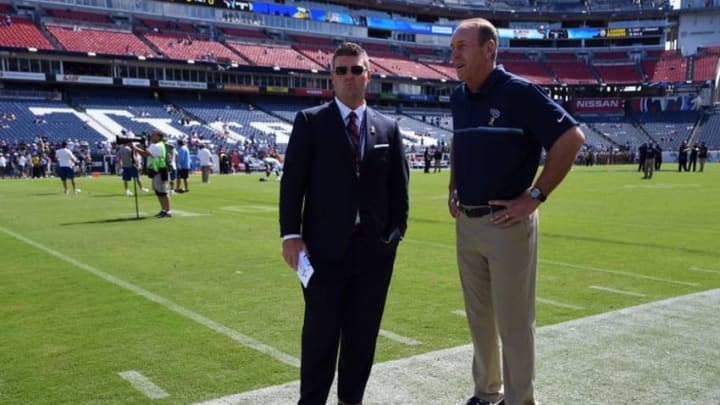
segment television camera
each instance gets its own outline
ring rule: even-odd
[[[138,143],[144,148],[147,144],[147,137],[145,136],[131,137],[120,136],[116,136],[116,144],[119,145],[127,144]]]

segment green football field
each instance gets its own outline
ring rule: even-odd
[[[298,279],[281,259],[277,217],[278,181],[259,182],[260,175],[213,176],[209,184],[201,184],[198,175],[191,178],[191,193],[172,196],[173,219],[153,219],[159,207],[154,194],[139,195],[137,220],[135,198],[124,196],[120,177],[77,178],[81,194],[64,196],[59,179],[0,181],[0,404],[191,404],[297,380],[303,305]],[[704,173],[678,173],[670,164],[648,181],[633,166],[576,167],[540,209],[540,265],[538,285],[538,326],[545,326],[720,287],[720,164],[708,165]],[[375,359],[379,364],[469,344],[454,254],[454,226],[446,208],[448,173],[430,174],[411,172],[411,208],[407,236],[401,244]]]

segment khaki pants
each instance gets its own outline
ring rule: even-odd
[[[507,228],[501,228],[490,223],[490,215],[478,218],[470,218],[461,213],[456,220],[457,258],[466,311],[474,348],[474,355],[472,371],[475,384],[475,396],[488,401],[496,401],[503,397],[503,381],[505,405],[524,405],[537,404],[534,397],[535,329],[535,305],[538,241],[537,237],[538,217],[537,211],[526,220]]]
[[[201,173],[202,183],[208,183],[209,181],[209,177],[211,170],[211,166],[207,165],[209,166],[201,166]]]
[[[655,166],[655,159],[653,158],[646,158],[645,162],[644,163],[644,178],[648,178],[648,179],[652,178],[654,172]]]

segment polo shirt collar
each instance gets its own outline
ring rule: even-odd
[[[506,73],[502,65],[496,65],[495,69],[494,69],[483,83],[478,89],[474,91],[470,91],[467,86],[467,84],[463,84],[463,90],[466,96],[470,96],[475,95],[479,96],[484,97],[489,95],[491,90],[494,86]]]

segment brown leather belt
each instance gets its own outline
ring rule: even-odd
[[[495,205],[491,205],[469,206],[459,205],[458,207],[460,211],[464,213],[468,217],[474,217],[479,218],[497,211],[504,209],[506,207]]]

